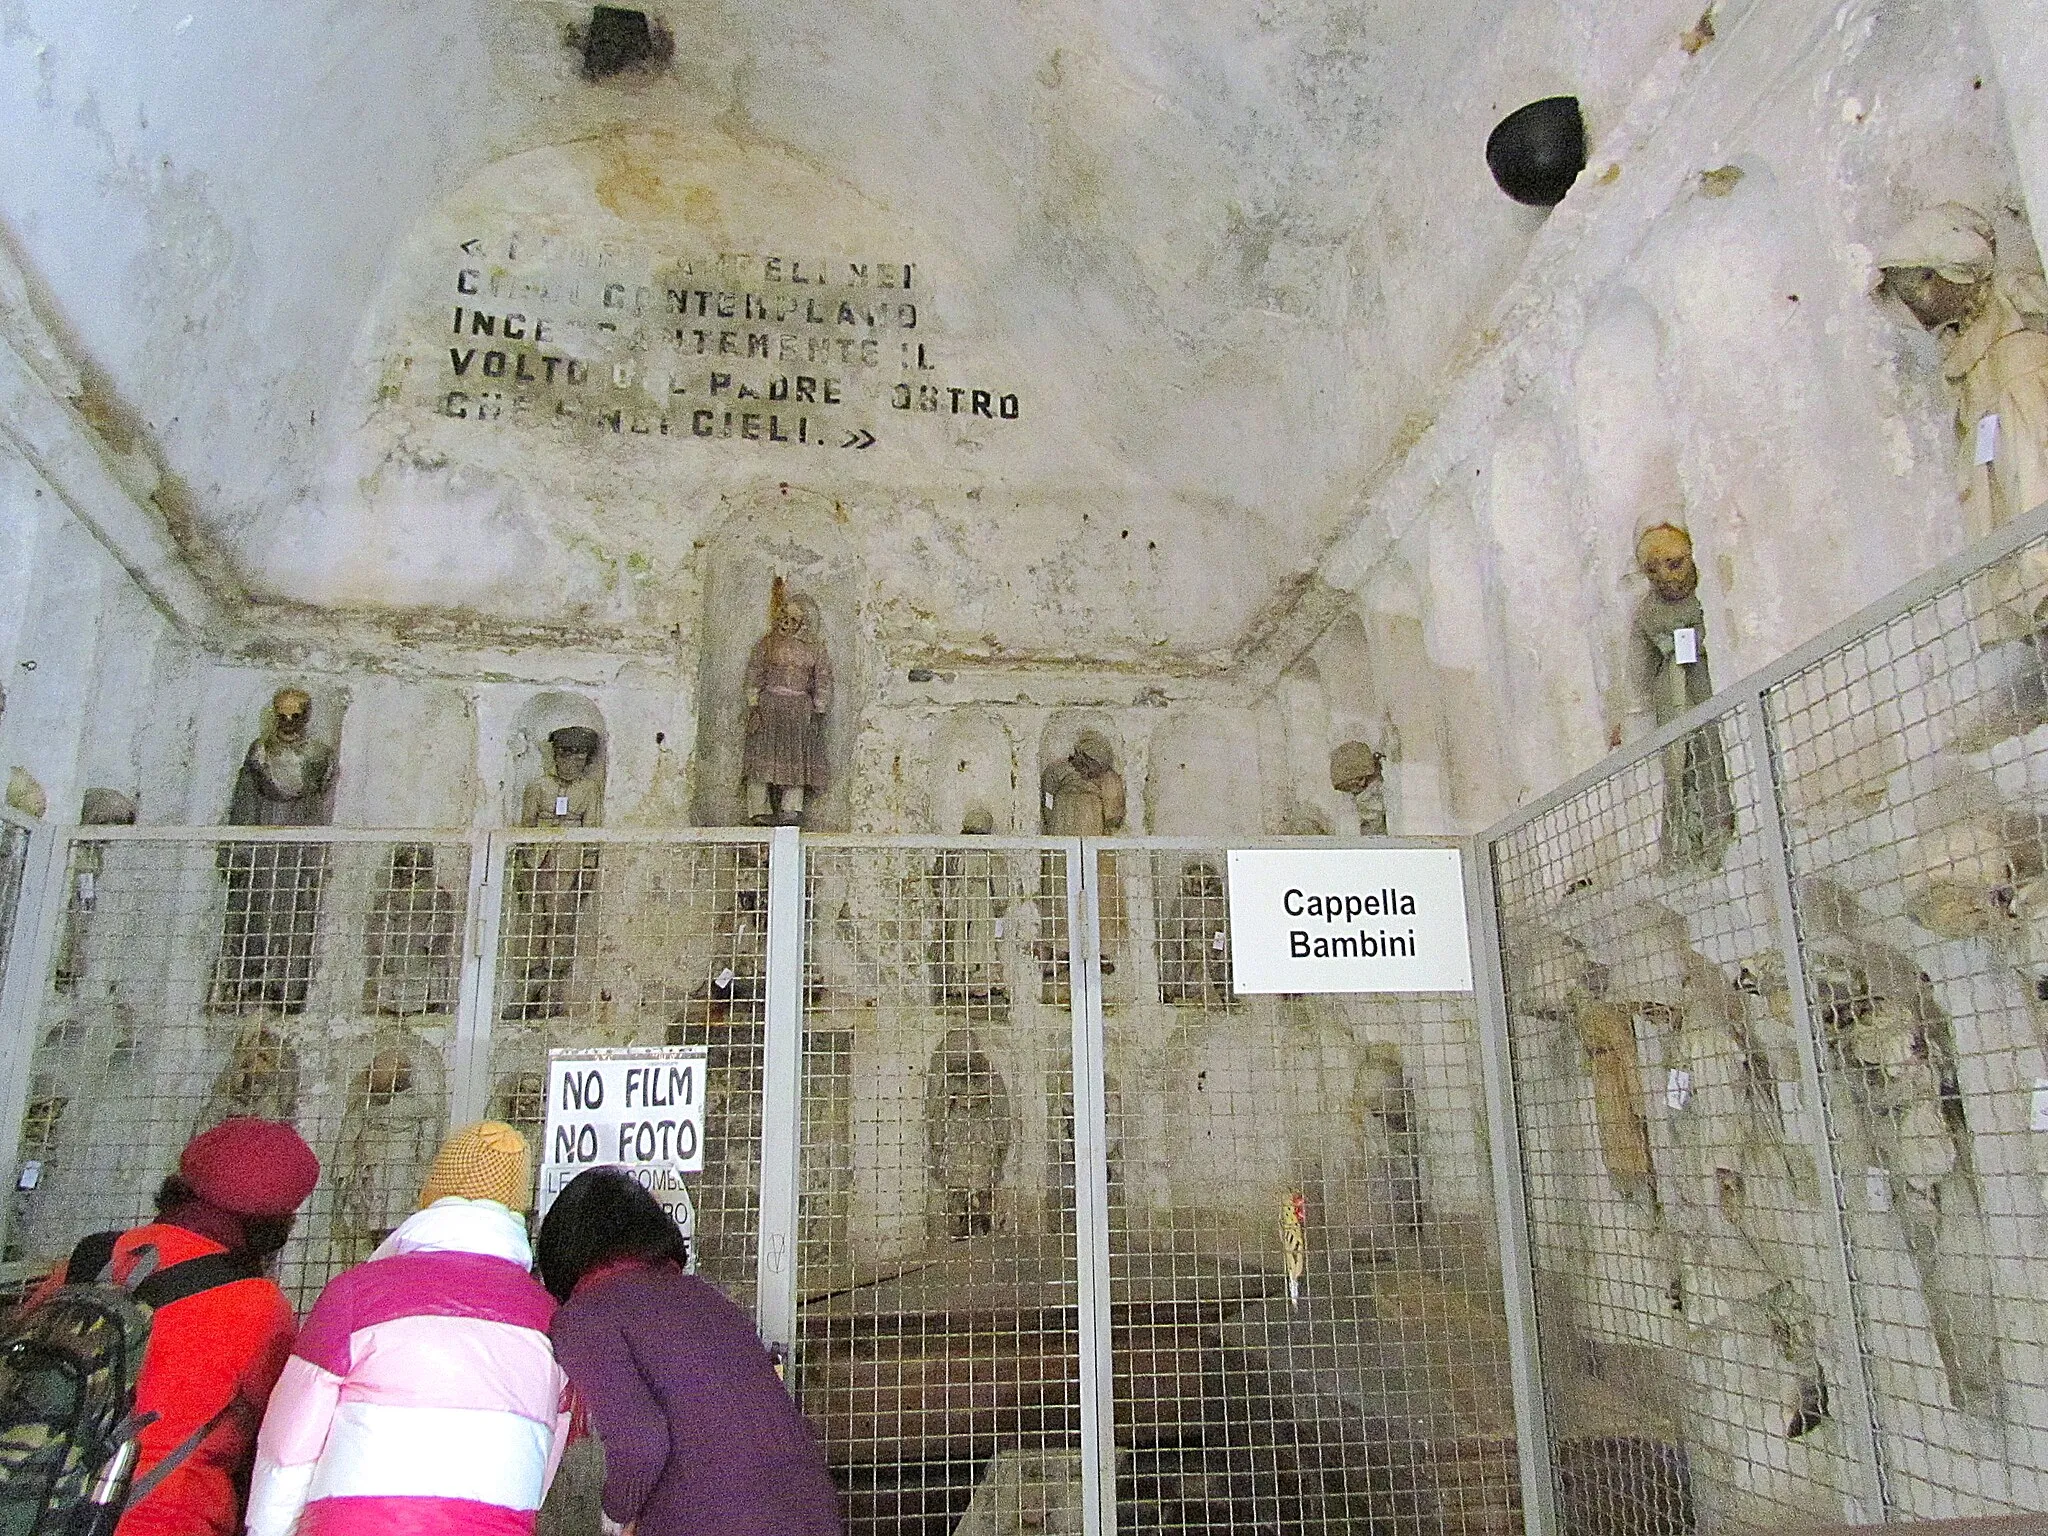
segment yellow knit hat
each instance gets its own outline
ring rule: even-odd
[[[528,1143],[517,1129],[501,1122],[487,1121],[473,1124],[450,1135],[443,1144],[421,1192],[420,1204],[422,1209],[448,1196],[493,1200],[516,1212],[528,1211],[534,1188]]]

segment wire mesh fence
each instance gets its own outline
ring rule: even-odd
[[[1270,996],[1236,992],[1225,852],[1180,840],[865,839],[733,833],[66,830],[48,881],[19,826],[0,824],[0,910],[12,931],[0,1003],[21,1013],[8,1110],[21,1124],[3,1259],[19,1278],[91,1231],[140,1219],[190,1133],[229,1112],[292,1119],[326,1164],[280,1270],[299,1306],[406,1216],[452,1111],[542,1125],[548,1051],[681,1044],[706,1051],[705,1169],[692,1185],[695,1262],[793,1347],[792,1376],[863,1536],[1128,1531],[1495,1533],[1517,1528],[1659,1536],[2048,1509],[2048,1235],[2048,604],[2048,508],[2020,528],[1507,821],[1478,842],[1505,1003],[1497,1019],[1460,995]],[[1536,1367],[1509,1347],[1533,1310]]]
[[[1469,997],[1237,997],[1231,986],[1225,854],[1219,849],[1132,847],[1101,852],[1098,886],[1121,885],[1128,984],[1104,987],[1104,1063],[1117,1528],[1122,1531],[1486,1533],[1520,1525],[1505,1317],[1484,1144],[1476,1020]]]
[[[1083,1509],[1073,1103],[1073,1003],[1066,917],[1068,870],[1064,851],[980,840],[917,846],[812,845],[804,869],[806,955],[798,1255],[798,1397],[820,1431],[855,1533],[1080,1532]]]
[[[2048,1154],[2048,950],[2035,935],[2048,859],[2048,548],[2046,508],[1777,667],[1487,834],[1507,1001],[1519,1138],[1559,1528],[1654,1532],[1763,1530],[1808,1520],[1944,1518],[2048,1510],[2048,1397],[2042,1390]]]
[[[484,1113],[522,1128],[537,1147],[545,1116],[548,1051],[665,1045],[705,1048],[704,1168],[689,1180],[693,1261],[700,1272],[749,1309],[755,1302],[767,958],[768,843],[748,836],[687,841],[545,833],[504,839],[492,1007],[477,1025],[489,1078]]]
[[[186,1139],[212,1122],[238,1113],[292,1120],[320,1156],[324,1174],[280,1260],[279,1279],[295,1302],[308,1303],[331,1273],[365,1256],[410,1212],[443,1129],[471,847],[467,841],[99,837],[80,833],[65,854],[59,923],[47,985],[33,1014],[34,1038],[4,1256],[14,1264],[46,1268],[84,1234],[143,1220]]]
[[[1849,1309],[1834,1260],[1838,1237],[1826,1157],[1817,1158],[1768,873],[1777,856],[1759,812],[1754,743],[1740,715],[1725,715],[1521,825],[1494,847],[1534,1271],[1561,1525],[1676,1535],[1698,1529],[1746,1530],[1837,1516],[1859,1492],[1860,1443],[1849,1386],[1861,1365],[1831,1324]]]
[[[2048,926],[2048,841],[2048,631],[2039,626],[2048,588],[2048,542],[2033,541],[1786,676],[1766,693],[1807,986],[1843,1168],[1844,1208],[1891,1509],[1902,1518],[2048,1509],[2048,1389],[2044,1389],[2048,1238]]]

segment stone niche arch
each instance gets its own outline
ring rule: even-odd
[[[1390,717],[1383,703],[1364,622],[1355,611],[1342,614],[1318,640],[1312,653],[1328,711],[1332,746],[1347,740],[1362,740],[1384,752],[1383,737]]]
[[[543,690],[530,696],[515,713],[504,744],[506,775],[499,787],[502,825],[517,826],[520,820],[523,788],[550,769],[548,738],[553,731],[576,725],[598,732],[601,744],[590,771],[601,791],[605,790],[612,744],[609,728],[598,703],[584,695],[564,690]]]
[[[1592,641],[1601,674],[1601,712],[1608,727],[1618,726],[1630,712],[1625,651],[1633,607],[1643,588],[1635,573],[1634,546],[1638,531],[1661,521],[1690,527],[1679,467],[1678,431],[1661,376],[1669,349],[1665,327],[1649,300],[1635,288],[1619,287],[1604,295],[1594,308],[1572,367],[1569,409],[1587,525],[1585,564],[1595,603],[1588,616],[1599,633]]]
[[[782,576],[790,595],[807,595],[816,603],[835,680],[825,728],[828,782],[824,792],[808,797],[804,825],[811,830],[842,831],[850,826],[856,737],[881,661],[871,641],[864,563],[834,500],[777,485],[733,501],[701,551],[702,599],[697,628],[698,703],[692,819],[700,826],[737,826],[746,822],[742,768],[746,712],[744,676],[752,646],[766,633],[772,580]]]
[[[1198,707],[1172,712],[1152,735],[1145,796],[1148,829],[1160,835],[1229,838],[1255,834],[1262,829],[1261,779],[1257,734],[1246,713]]]
[[[988,810],[994,821],[994,833],[1001,835],[1020,830],[1013,825],[1018,797],[1018,775],[1014,740],[1002,722],[979,709],[954,711],[940,720],[933,731],[930,752],[928,795],[931,830],[944,836],[960,832],[964,815],[973,808]],[[1036,832],[1036,822],[1023,831]]]
[[[281,688],[305,690],[311,700],[309,734],[335,750],[336,775],[329,792],[336,822],[345,806],[339,770],[352,764],[353,744],[346,737],[353,727],[350,717],[355,690],[351,682],[328,675],[218,665],[212,668],[208,688],[199,711],[197,763],[187,805],[194,824],[215,824],[225,819],[242,762],[252,742],[269,730],[273,722],[272,699]]]
[[[1413,564],[1405,553],[1396,553],[1381,565],[1361,594],[1359,610],[1374,671],[1390,722],[1378,748],[1386,755],[1385,774],[1390,833],[1397,835],[1427,835],[1453,830],[1447,762],[1449,744],[1437,669],[1428,652],[1425,637],[1422,588]]]
[[[1489,535],[1499,554],[1496,591],[1504,607],[1502,673],[1508,698],[1515,701],[1517,728],[1505,734],[1504,766],[1513,776],[1517,799],[1525,799],[1565,780],[1604,754],[1606,729],[1597,662],[1608,617],[1598,591],[1586,580],[1582,510],[1562,412],[1547,393],[1524,401],[1511,415],[1491,454],[1484,511]]]
[[[1293,749],[1292,762],[1300,805],[1314,808],[1333,831],[1345,836],[1357,832],[1357,810],[1352,796],[1341,793],[1330,782],[1330,755],[1335,746],[1360,740],[1388,759],[1395,739],[1392,706],[1385,700],[1364,621],[1357,611],[1341,613],[1317,641],[1302,675],[1312,682],[1321,706],[1320,731],[1306,737]]]
[[[1633,567],[1632,543],[1638,523],[1684,519],[1684,499],[1678,476],[1676,431],[1659,373],[1668,350],[1665,331],[1649,301],[1632,287],[1613,290],[1597,303],[1572,366],[1569,410],[1593,546],[1588,563],[1612,590]]]

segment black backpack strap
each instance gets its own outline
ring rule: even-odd
[[[166,1477],[197,1450],[213,1432],[228,1419],[248,1411],[238,1384],[228,1400],[214,1415],[196,1429],[143,1476],[129,1486],[121,1505],[125,1509],[139,1503],[158,1487]]]
[[[246,1257],[228,1253],[201,1256],[156,1270],[134,1286],[131,1293],[137,1301],[155,1310],[224,1285],[256,1277],[259,1272]]]
[[[69,1284],[92,1284],[104,1277],[111,1266],[117,1240],[123,1234],[118,1229],[88,1235],[76,1244],[66,1263],[65,1282]]]

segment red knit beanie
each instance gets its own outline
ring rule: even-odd
[[[292,1214],[313,1190],[321,1170],[317,1157],[291,1125],[281,1122],[239,1116],[224,1121],[194,1138],[180,1155],[179,1174],[203,1200],[235,1214],[254,1217],[280,1217]]]

